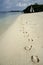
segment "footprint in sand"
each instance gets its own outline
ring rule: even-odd
[[[31,61],[34,63],[39,63],[39,61],[40,61],[38,56],[33,56],[32,54],[31,59]]]
[[[25,32],[24,32],[26,37],[29,37],[29,33],[27,31]]]
[[[31,38],[32,39],[28,38],[28,41],[32,41],[33,43],[33,39]]]
[[[30,51],[32,48],[32,44],[31,46],[27,47],[29,46],[25,46],[24,48],[26,51]]]

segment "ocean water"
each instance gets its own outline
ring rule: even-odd
[[[10,27],[17,18],[17,17],[23,13],[20,12],[10,12],[6,13],[0,13],[0,36]]]

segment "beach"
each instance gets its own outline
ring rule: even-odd
[[[4,12],[6,13],[2,12],[4,13],[0,13],[0,36],[13,24],[14,21],[15,23],[16,18],[22,13],[20,12]]]
[[[0,38],[0,65],[43,65],[43,12],[38,12],[40,13],[32,13],[26,14],[22,14],[19,16],[18,17],[15,21],[14,23],[13,21],[13,23],[4,33]],[[35,62],[37,63],[32,62],[31,57],[32,56],[38,56],[39,59],[39,63]]]

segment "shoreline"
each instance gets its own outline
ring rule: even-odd
[[[16,21],[16,18],[19,16],[18,14],[15,15],[15,14],[14,15],[10,15],[8,16],[6,15],[6,18],[3,18],[0,20],[0,23],[1,25],[0,25],[0,36],[2,36],[4,34],[4,32],[6,32],[6,30],[8,30],[8,28],[11,27],[15,20]],[[1,20],[3,20],[1,21]],[[4,21],[5,20],[5,21]],[[2,23],[1,22],[2,22]]]

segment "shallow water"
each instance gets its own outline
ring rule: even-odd
[[[8,12],[10,13],[0,13],[0,36],[8,29],[11,24],[12,26],[12,24],[17,18],[21,13],[22,12],[12,12],[14,13]]]

